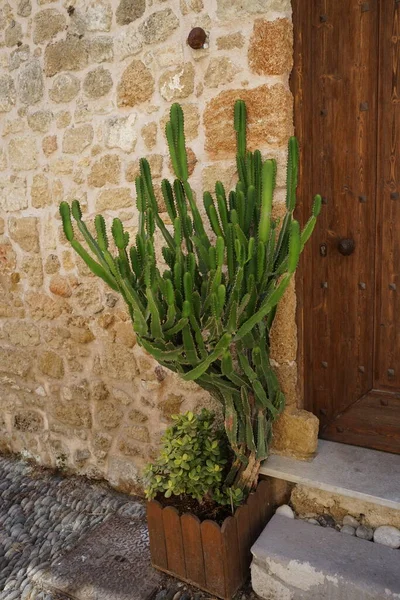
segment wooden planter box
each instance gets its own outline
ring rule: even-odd
[[[207,520],[201,522],[194,514],[187,513],[180,516],[174,507],[162,507],[158,501],[147,502],[147,515],[150,543],[151,558],[153,567],[169,574],[225,600],[230,600],[235,593],[245,582],[248,577],[251,560],[251,547],[273,514],[275,508],[270,480],[264,480],[259,483],[256,491],[249,496],[245,504],[239,507],[233,516],[227,517],[220,527],[215,521]]]

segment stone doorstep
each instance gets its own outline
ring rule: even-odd
[[[253,560],[251,569],[253,590],[264,600],[321,600],[325,598],[331,600],[389,600],[400,599],[400,551],[391,549],[385,546],[343,534],[333,529],[316,526],[301,520],[293,520],[275,514],[252,548]]]
[[[345,496],[393,509],[400,510],[400,456],[384,452],[327,441],[319,439],[317,455],[310,461],[303,461],[292,458],[276,455],[271,455],[262,465],[261,474],[267,476]]]

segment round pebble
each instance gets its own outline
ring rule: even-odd
[[[356,532],[356,529],[353,527],[349,525],[345,524],[346,525],[343,525],[340,531],[341,531],[341,533],[353,536],[355,536]]]
[[[285,504],[286,505],[282,505],[276,510],[276,514],[282,516],[292,519],[296,518],[294,512],[290,506]]]
[[[314,525],[318,525],[318,526],[320,525],[317,519],[313,518],[309,518],[308,517],[307,522]]]
[[[380,526],[375,530],[373,538],[375,542],[389,547],[395,549],[400,548],[400,530],[395,527],[391,526]]]
[[[358,538],[370,541],[373,540],[374,533],[373,529],[362,525],[361,525],[357,528],[356,533],[356,535]]]
[[[343,525],[348,525],[356,529],[358,528],[360,524],[358,520],[352,516],[350,515],[346,515],[343,519]]]
[[[331,515],[327,514],[323,514],[319,516],[318,515],[317,519],[320,525],[324,527],[329,527],[334,528],[336,524],[335,520],[334,519]]]

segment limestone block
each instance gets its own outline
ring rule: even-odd
[[[141,51],[142,47],[142,39],[138,32],[136,25],[132,24],[124,28],[116,34],[114,46],[115,48],[115,56],[118,61],[123,60],[128,57],[136,54]]]
[[[12,47],[16,45],[21,43],[23,37],[21,24],[13,20],[12,20],[9,26],[5,29],[4,36],[5,45],[8,47]]]
[[[46,133],[49,130],[53,117],[52,111],[43,109],[44,110],[38,110],[34,112],[28,113],[27,117],[28,125],[33,131],[37,131],[42,133]]]
[[[99,36],[90,40],[88,51],[89,53],[89,62],[99,63],[112,61],[114,57],[114,42],[112,37],[104,36]]]
[[[292,456],[301,459],[307,459],[312,457],[315,453],[317,449],[318,439],[319,421],[317,417],[310,412],[292,407],[288,407],[277,420],[273,428],[273,438],[271,451],[277,454]]]
[[[3,331],[12,345],[24,347],[37,346],[40,342],[40,336],[38,328],[32,323],[22,320],[13,322],[9,321],[4,322]]]
[[[12,240],[14,240],[21,248],[27,252],[39,252],[40,247],[39,242],[38,219],[34,217],[25,217],[19,218],[11,217],[8,222],[9,233]]]
[[[86,0],[81,0],[81,4],[85,11],[85,20],[88,31],[110,31],[112,20],[112,8],[108,0]]]
[[[257,19],[254,24],[253,32],[250,42],[248,53],[248,57],[250,69],[255,73],[259,75],[280,75],[290,73],[293,63],[293,31],[291,22],[287,19],[277,19],[273,21],[269,21],[262,19]]]
[[[26,177],[12,176],[10,177],[0,178],[0,208],[5,211],[16,211],[24,209],[28,206],[28,201],[26,191]]]
[[[30,16],[32,11],[32,7],[31,0],[19,0],[17,7],[17,13],[19,16],[26,17]]]
[[[66,26],[66,17],[56,9],[48,8],[49,9],[44,9],[35,14],[34,23],[33,40],[35,44],[40,44],[53,38],[60,32],[64,30]]]
[[[88,124],[70,128],[65,130],[63,138],[63,152],[70,154],[81,154],[85,148],[86,148],[92,143],[94,135],[93,127]]]
[[[67,103],[74,99],[78,95],[80,88],[80,81],[77,77],[70,73],[61,73],[54,78],[52,87],[49,91],[50,98],[53,102],[60,103]]]
[[[246,3],[241,0],[217,0],[217,16],[222,21],[231,20],[258,14],[264,14],[268,12],[291,12],[291,0],[246,0]]]
[[[116,456],[110,456],[108,463],[107,477],[111,485],[125,493],[143,493],[140,480],[139,471],[138,469],[132,461],[122,457]]]
[[[97,162],[93,163],[88,179],[88,184],[93,187],[102,187],[107,184],[119,184],[120,179],[121,161],[118,155],[113,155],[109,154],[103,156]]]
[[[57,136],[56,135],[52,135],[50,136],[46,136],[42,141],[42,148],[44,153],[47,157],[54,153],[58,148]],[[56,172],[58,171],[53,171]]]
[[[42,415],[36,411],[29,410],[31,411],[19,411],[14,415],[13,420],[13,425],[16,430],[23,432],[36,433],[44,429],[44,421]]]
[[[248,118],[248,145],[250,150],[261,149],[264,145],[277,146],[286,146],[288,139],[293,132],[292,115],[293,98],[289,90],[283,84],[277,84],[272,86],[262,85],[253,89],[224,91],[208,102],[204,115],[204,121],[206,137],[206,149],[212,159],[234,157],[236,150],[235,134],[233,126],[233,113],[235,101],[239,98],[243,99],[246,103]]]
[[[159,42],[164,42],[179,25],[179,20],[171,9],[168,8],[163,10],[152,13],[142,24],[140,28],[140,33],[142,34],[145,45]]]
[[[286,361],[295,361],[297,353],[297,337],[296,314],[296,305],[295,282],[293,277],[281,301],[278,305],[275,318],[271,330],[270,340],[271,346],[271,357],[280,364]]]
[[[194,92],[194,83],[195,71],[192,63],[186,63],[164,72],[161,76],[159,82],[159,89],[163,98],[169,102],[180,99],[185,98]]]
[[[77,71],[86,67],[88,63],[88,46],[87,41],[76,36],[69,36],[64,40],[57,41],[48,45],[45,50],[44,59],[45,73],[49,78],[62,71]]]
[[[119,107],[132,107],[145,101],[150,99],[154,91],[154,80],[150,70],[146,67],[142,61],[138,60],[134,60],[130,64],[124,71],[123,73],[117,89],[117,103]]]
[[[97,198],[96,203],[96,210],[100,212],[106,210],[113,210],[130,207],[134,206],[134,202],[130,188],[115,188],[113,189],[108,189],[101,192]]]
[[[240,71],[240,68],[236,65],[226,56],[222,56],[220,57],[212,57],[204,77],[204,83],[206,87],[215,88],[219,87],[232,81],[237,73]]]
[[[146,0],[121,0],[116,11],[116,20],[118,25],[126,25],[142,17],[145,11],[146,7]]]
[[[39,357],[38,362],[38,367],[41,373],[48,376],[57,379],[61,379],[64,375],[64,366],[63,361],[61,357],[55,353],[50,351],[47,351],[42,353]]]
[[[101,97],[105,95],[112,89],[113,83],[112,77],[110,71],[101,66],[93,70],[88,73],[85,78],[83,84],[83,88],[86,95],[90,98],[96,99]]]
[[[148,150],[152,150],[156,144],[157,140],[157,123],[151,122],[142,127],[141,135]],[[186,133],[186,128],[185,131]]]
[[[241,32],[236,32],[228,35],[220,36],[216,41],[218,50],[229,50],[238,48],[239,49],[243,47],[245,42],[245,38]]]
[[[18,95],[20,100],[23,104],[32,105],[38,102],[42,99],[44,92],[44,81],[42,67],[39,60],[34,59],[21,69],[18,76]]]
[[[137,135],[135,125],[137,118],[135,112],[126,117],[112,117],[107,120],[105,126],[105,144],[107,148],[118,148],[128,153],[133,151],[135,147],[137,139]]]

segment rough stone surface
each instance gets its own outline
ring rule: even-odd
[[[351,512],[354,517],[364,525],[371,528],[375,528],[383,525],[390,524],[400,528],[400,516],[399,511],[375,504],[371,502],[366,502],[359,499],[316,489],[308,486],[296,485],[292,492],[291,499],[291,503],[296,513],[303,515],[317,515],[327,511],[338,521],[342,521],[345,516]]]
[[[130,64],[123,73],[120,81],[118,85],[117,96],[117,102],[119,107],[133,107],[151,98],[154,90],[154,80],[150,70],[145,66],[143,62],[139,60],[134,60]]]
[[[15,137],[10,141],[8,151],[9,163],[14,170],[19,171],[31,170],[37,167],[38,163],[38,152],[35,139],[31,137],[25,136],[23,137]]]
[[[83,83],[83,88],[85,93],[88,97],[96,99],[101,97],[107,94],[111,90],[113,86],[113,82],[111,74],[109,70],[99,67],[89,72],[86,76]]]
[[[166,71],[160,78],[159,85],[160,92],[163,98],[168,101],[176,100],[188,97],[194,91],[194,76],[195,74],[193,65],[191,63],[187,63]]]
[[[292,110],[288,85],[289,65],[284,72],[282,53],[291,42],[290,13],[287,0],[250,0],[246,3],[205,0],[64,0],[16,0],[0,3],[0,274],[2,291],[0,302],[0,450],[5,447],[14,452],[25,452],[41,464],[60,468],[66,460],[70,468],[81,474],[100,474],[127,491],[141,488],[142,467],[155,457],[162,432],[177,411],[197,410],[201,406],[215,407],[208,394],[193,384],[184,383],[145,354],[137,343],[123,300],[92,274],[64,237],[58,210],[60,201],[78,199],[92,232],[93,213],[104,210],[108,227],[114,217],[120,217],[133,240],[138,226],[134,179],[138,172],[138,157],[147,155],[155,178],[155,195],[164,219],[169,222],[160,188],[162,177],[172,177],[165,139],[165,126],[172,101],[180,101],[183,105],[191,182],[200,205],[204,186],[212,191],[218,178],[231,189],[236,183],[232,113],[234,100],[244,93],[250,109],[249,138],[252,148],[259,146],[278,159],[278,200],[283,195],[287,137],[292,131]],[[274,340],[276,370],[290,406],[297,406],[296,355],[296,342],[293,297],[288,296]],[[197,25],[205,29],[211,46],[195,52],[185,44],[190,30]],[[260,65],[281,65],[278,75],[255,75],[249,62],[249,45]],[[263,36],[268,48],[267,64],[261,61],[258,42]],[[33,431],[23,430],[23,413],[32,416]],[[257,23],[261,21],[274,32],[274,43]],[[108,398],[100,400],[97,385],[108,389]]]
[[[158,42],[164,42],[179,25],[179,21],[173,11],[169,8],[155,12],[148,17],[140,27],[140,31],[146,44],[150,44]]]
[[[298,457],[304,459],[311,458],[316,452],[318,440],[319,421],[314,415],[305,410],[288,407],[274,425],[274,434],[272,446],[272,451],[281,454]]]
[[[49,91],[49,95],[52,101],[58,103],[68,103],[72,100],[78,95],[80,88],[80,81],[77,77],[70,73],[62,73],[54,78],[53,82],[52,87]]]
[[[98,162],[94,163],[88,178],[88,184],[93,187],[102,187],[108,183],[113,184],[118,184],[120,180],[121,161],[117,155],[104,155]]]
[[[293,60],[293,52],[292,23],[287,19],[277,19],[273,21],[268,21],[261,19],[257,19],[254,24],[254,28],[248,51],[249,65],[252,71],[259,75],[281,75],[291,71]]]
[[[137,135],[135,126],[136,120],[136,115],[133,113],[126,117],[112,117],[106,121],[105,132],[105,141],[107,148],[118,148],[128,153],[133,151],[135,147],[137,139]]]
[[[16,100],[16,91],[13,78],[8,75],[0,75],[0,112],[9,112],[15,104]]]
[[[218,57],[212,58],[205,74],[204,83],[211,88],[216,88],[231,82],[240,69],[227,57],[223,56],[224,57]]]
[[[400,582],[398,576],[398,562],[397,553],[390,549],[349,535],[344,535],[330,528],[316,527],[302,520],[290,520],[275,514],[252,549],[253,559],[251,570],[253,590],[264,600],[319,600],[324,597],[334,600],[381,600],[385,598],[396,598],[400,593]]]
[[[146,5],[146,0],[121,0],[116,11],[116,20],[118,25],[126,25],[142,17],[145,11]]]
[[[86,41],[76,36],[68,36],[65,40],[61,40],[48,45],[46,48],[44,56],[45,74],[50,77],[62,71],[77,71],[82,69],[88,65],[88,51]]]
[[[18,78],[18,94],[21,102],[28,105],[34,105],[42,99],[44,92],[44,81],[41,64],[38,60],[34,60],[27,64],[20,72]]]
[[[91,144],[93,140],[93,127],[90,125],[84,125],[77,127],[73,127],[65,131],[63,139],[63,152],[67,154],[81,154],[83,150]]]
[[[53,38],[60,32],[64,30],[66,26],[66,17],[56,9],[48,8],[50,9],[45,9],[36,13],[34,20],[34,27],[33,40],[35,44],[40,44]]]

